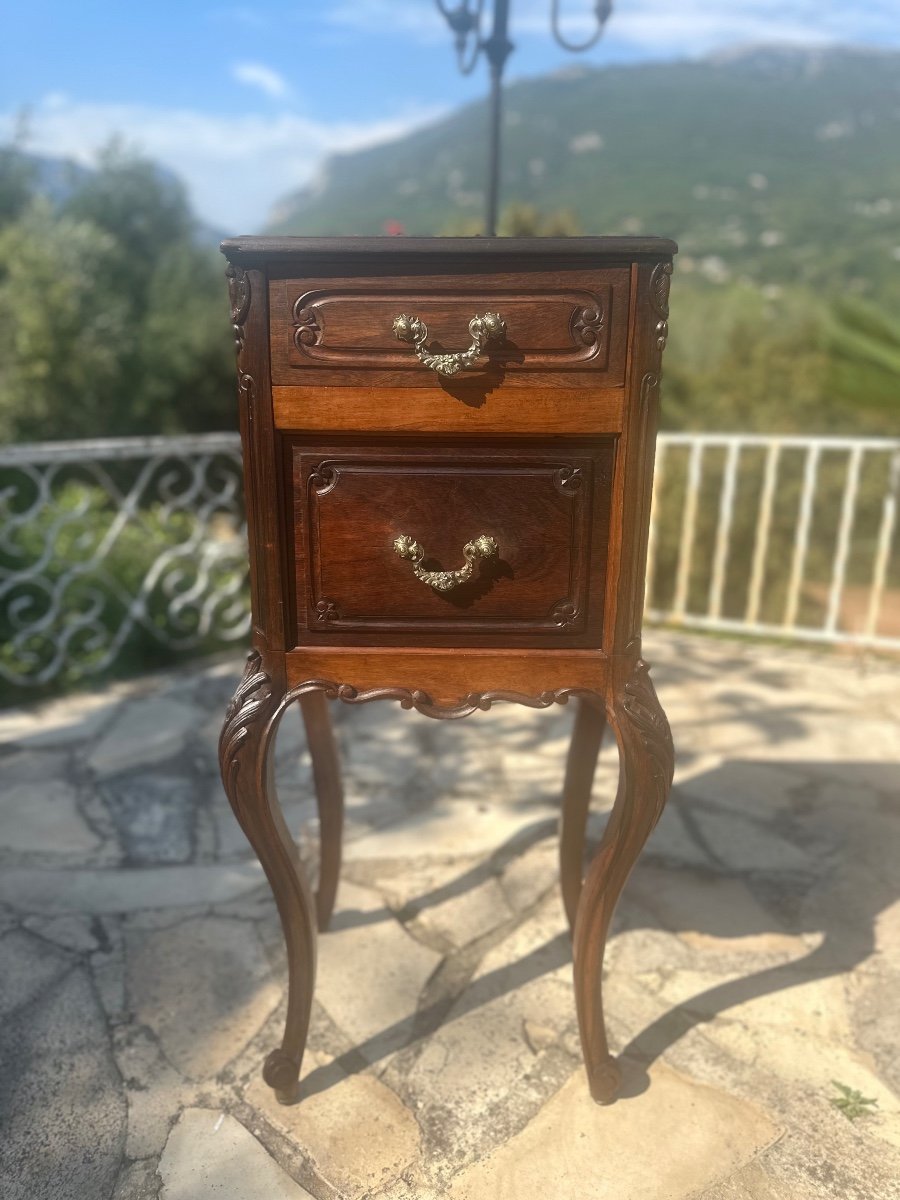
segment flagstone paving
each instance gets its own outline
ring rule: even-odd
[[[332,930],[320,939],[319,976],[299,1105],[280,1107],[258,1073],[283,1024],[285,961],[277,915],[260,870],[231,815],[215,773],[216,731],[240,670],[237,656],[0,715],[0,1194],[8,1200],[580,1200],[900,1200],[900,667],[888,662],[652,632],[646,647],[679,750],[672,800],[622,898],[608,951],[606,994],[611,1041],[625,1068],[622,1098],[606,1108],[591,1104],[582,1073],[571,985],[571,954],[556,880],[555,821],[571,712],[500,707],[462,723],[438,723],[386,704],[335,710],[347,791],[347,853]],[[286,720],[276,753],[280,794],[305,860],[315,863],[317,829],[300,719]],[[603,748],[589,833],[598,838],[615,789],[616,749]],[[837,1081],[871,1101],[853,1122],[832,1105]]]

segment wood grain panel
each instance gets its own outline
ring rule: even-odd
[[[505,643],[509,635],[595,645],[600,644],[613,442],[609,440],[558,445],[552,449],[510,442],[501,446],[335,446],[296,444],[293,453],[298,621],[304,639],[346,637],[451,638]],[[425,569],[453,570],[463,565],[463,545],[483,533],[497,540],[499,555],[482,562],[471,580],[443,593],[416,578],[411,563],[396,556],[392,543],[402,533],[414,538],[426,550]]]
[[[381,277],[316,274],[270,280],[272,382],[281,385],[303,382],[321,385],[422,387],[434,381],[436,375],[419,363],[411,346],[399,342],[393,334],[393,319],[402,313],[417,315],[429,326],[429,350],[453,351],[465,349],[471,341],[467,326],[473,316],[489,311],[499,313],[506,322],[506,339],[485,351],[484,366],[466,372],[466,378],[481,379],[485,386],[586,386],[621,383],[624,376],[630,272],[627,265],[591,268],[573,266],[524,272],[436,274],[427,276],[397,273]]]
[[[319,432],[342,431],[367,431],[392,433],[539,434],[596,434],[617,433],[623,426],[624,392],[622,388],[570,389],[487,389],[461,381],[452,388],[373,388],[278,386],[272,389],[275,426],[281,430]]]

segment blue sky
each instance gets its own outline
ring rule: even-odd
[[[157,0],[152,6],[87,0],[77,5],[56,0],[32,0],[6,8],[0,93],[0,137],[9,137],[18,112],[28,109],[31,149],[88,162],[114,132],[182,175],[200,216],[230,233],[259,230],[273,201],[312,178],[329,152],[357,148],[398,135],[484,93],[486,80],[483,64],[467,79],[456,72],[448,31],[431,0],[302,0],[230,5],[187,0]],[[777,43],[900,47],[900,0],[618,0],[604,38],[578,60],[594,65],[692,57],[740,44]],[[511,0],[516,50],[508,67],[508,78],[549,72],[574,61],[548,35],[550,0]],[[591,0],[562,0],[575,36],[592,7]]]

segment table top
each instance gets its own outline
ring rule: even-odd
[[[597,257],[632,259],[637,257],[668,258],[677,253],[677,244],[671,239],[656,237],[598,236],[569,237],[340,237],[247,236],[225,239],[221,244],[221,252],[233,263],[292,257],[389,256],[394,257],[439,255],[473,258],[555,259]]]

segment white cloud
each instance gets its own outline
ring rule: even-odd
[[[196,211],[204,219],[230,233],[260,231],[274,201],[311,180],[324,158],[331,153],[358,149],[395,138],[440,115],[440,110],[417,107],[413,116],[405,113],[370,121],[325,123],[287,112],[265,115],[219,116],[194,110],[119,104],[96,104],[79,102],[57,93],[30,109],[28,148],[38,153],[72,158],[90,166],[97,152],[116,133],[125,137],[128,143],[175,172],[186,182]],[[0,141],[12,136],[16,124],[15,112],[0,113]]]
[[[236,81],[257,88],[273,99],[285,98],[290,95],[292,90],[289,84],[278,71],[259,63],[248,62],[233,65],[231,74]]]
[[[210,20],[236,26],[240,26],[255,31],[269,28],[270,24],[266,16],[254,8],[248,6],[236,5],[211,10],[207,15]]]
[[[737,43],[758,42],[807,44],[856,43],[897,44],[900,39],[896,0],[869,0],[864,6],[855,0],[681,0],[677,5],[668,0],[619,0],[607,26],[606,37],[644,52],[674,57],[699,55]],[[396,0],[336,0],[323,13],[326,22],[358,32],[404,34],[424,43],[449,35],[444,21],[431,5],[396,4]],[[522,0],[510,10],[512,38],[550,38],[550,0]],[[583,37],[594,29],[592,0],[562,0],[565,33],[573,38]]]
[[[447,26],[431,0],[418,0],[414,3],[398,3],[394,0],[333,0],[320,14],[326,23],[357,32],[377,33],[381,32],[410,34],[420,40],[432,42],[445,35]]]

